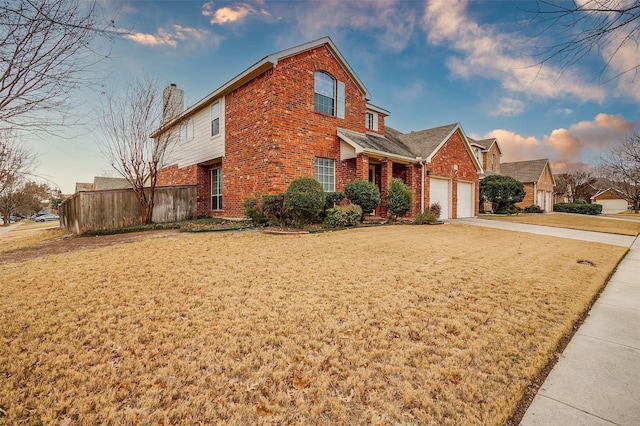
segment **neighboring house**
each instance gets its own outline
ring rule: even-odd
[[[127,189],[132,187],[127,180],[123,178],[105,177],[94,177],[94,183],[76,183],[75,192],[86,191],[106,190],[123,189]]]
[[[476,140],[469,138],[470,145],[475,156],[481,164],[483,172],[479,178],[494,174],[500,174],[500,160],[502,153],[496,138],[492,138],[480,140]]]
[[[526,193],[522,202],[516,204],[517,207],[524,208],[533,205],[537,205],[546,212],[553,212],[553,189],[555,185],[555,180],[552,173],[548,159],[533,160],[505,163],[500,164],[502,175],[510,176],[522,182]]]
[[[608,188],[600,191],[591,197],[591,203],[602,204],[602,214],[615,214],[628,210],[631,201],[620,191],[614,188]]]
[[[179,141],[171,156],[170,166],[159,171],[157,186],[196,184],[198,194],[198,215],[233,217],[244,217],[244,203],[247,198],[283,192],[294,179],[301,176],[314,176],[327,192],[342,191],[347,184],[359,178],[374,182],[381,191],[382,204],[376,213],[385,218],[387,189],[393,177],[401,178],[412,190],[414,204],[410,215],[416,215],[437,200],[442,206],[442,218],[477,216],[478,196],[478,174],[482,169],[459,123],[405,134],[384,125],[389,111],[370,103],[371,95],[330,39],[326,37],[267,56],[181,113],[168,125],[154,133],[155,139],[165,130],[179,135]]]

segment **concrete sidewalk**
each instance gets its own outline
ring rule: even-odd
[[[16,228],[22,225],[25,222],[20,221],[18,222],[14,222],[7,226],[0,226],[0,235],[7,233]]]
[[[621,262],[605,289],[593,307],[584,323],[577,331],[541,387],[521,422],[521,426],[555,425],[640,425],[640,239],[629,237],[530,225],[525,225],[478,219],[461,219],[454,222],[590,241],[631,247],[629,252]]]

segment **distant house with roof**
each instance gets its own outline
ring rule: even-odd
[[[475,156],[481,164],[482,168],[482,172],[480,178],[494,174],[501,174],[500,169],[502,153],[496,138],[491,138],[480,140],[476,140],[469,138],[470,145]]]
[[[75,192],[88,191],[106,190],[127,189],[131,188],[131,186],[127,180],[123,178],[109,177],[103,177],[95,176],[93,183],[82,183],[78,182],[75,186]]]
[[[630,199],[622,192],[614,188],[606,188],[608,189],[601,190],[591,197],[591,203],[599,204],[603,206],[602,211],[603,214],[617,214],[626,211],[632,203]]]
[[[509,176],[523,183],[526,194],[522,202],[516,204],[517,207],[524,208],[533,205],[537,205],[546,212],[553,212],[553,204],[554,200],[553,193],[555,182],[548,159],[533,160],[504,163],[500,165],[502,175]]]

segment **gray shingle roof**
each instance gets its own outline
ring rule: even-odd
[[[492,144],[496,142],[496,139],[494,138],[485,139],[481,140],[477,140],[470,138],[468,138],[469,142],[473,144],[476,144],[480,146],[484,149],[487,150],[491,147]]]
[[[536,159],[538,160],[533,160],[505,163],[500,163],[500,174],[512,177],[524,183],[538,182],[544,171],[544,170],[548,163],[548,159]]]
[[[404,144],[416,157],[428,158],[453,130],[458,124],[455,123],[430,129],[412,132],[405,134],[389,127],[385,127],[385,136],[392,141]]]
[[[366,149],[384,152],[395,155],[414,158],[415,156],[404,144],[398,141],[393,141],[383,136],[370,133],[365,134],[351,131],[344,129],[339,129],[339,132],[343,134],[351,140]]]

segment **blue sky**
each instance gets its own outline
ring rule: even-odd
[[[595,165],[601,151],[640,125],[640,77],[630,73],[611,79],[640,56],[638,46],[626,46],[605,66],[611,52],[607,47],[566,69],[553,62],[536,67],[541,48],[553,42],[553,31],[545,31],[527,10],[535,10],[535,2],[430,0],[426,1],[346,1],[342,0],[312,1],[123,1],[101,0],[105,16],[114,18],[116,27],[130,30],[129,35],[112,43],[110,59],[100,62],[98,71],[104,75],[104,87],[78,95],[81,113],[90,115],[101,98],[100,92],[117,90],[133,76],[153,75],[163,84],[175,83],[184,90],[188,107],[266,55],[324,36],[330,36],[372,95],[371,102],[391,111],[386,124],[404,132],[459,122],[468,135],[475,138],[497,137],[503,151],[503,162],[549,157],[556,172],[579,169]],[[91,118],[83,128],[69,128],[63,138],[47,136],[35,139],[34,148],[39,154],[38,172],[67,193],[72,193],[76,182],[91,182],[94,176],[116,176],[100,154],[98,121]]]

